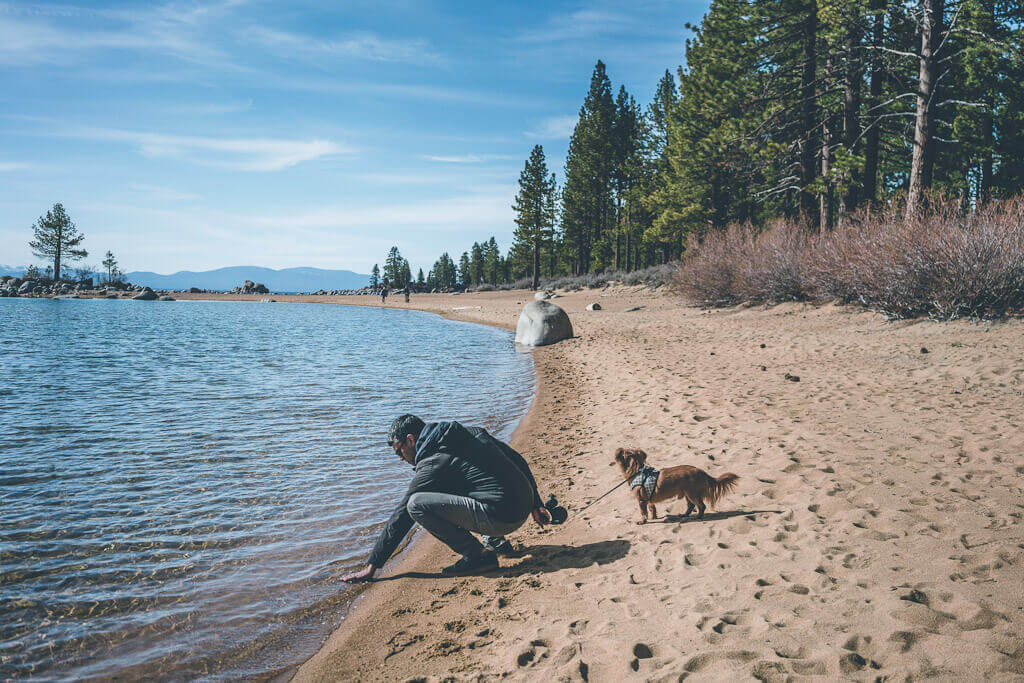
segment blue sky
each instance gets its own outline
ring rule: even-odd
[[[0,263],[16,265],[38,262],[27,247],[32,222],[59,200],[86,235],[87,263],[98,263],[107,249],[114,251],[125,270],[202,270],[231,265],[340,268],[366,272],[396,243],[415,268],[428,268],[443,250],[457,256],[474,242],[495,235],[503,250],[511,243],[512,208],[519,171],[534,144],[542,144],[560,181],[568,139],[597,58],[605,61],[615,89],[622,83],[645,105],[661,73],[681,64],[686,21],[699,22],[708,1],[558,2],[271,2],[227,0],[219,2],[0,3]]]

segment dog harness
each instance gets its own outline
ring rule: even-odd
[[[659,471],[651,466],[644,466],[630,481],[630,485],[631,489],[642,489],[643,493],[641,495],[644,500],[650,500],[655,490],[659,475]]]

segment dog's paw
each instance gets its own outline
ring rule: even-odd
[[[638,521],[637,520],[636,524],[641,525],[645,524],[647,521],[647,519],[642,519]]]

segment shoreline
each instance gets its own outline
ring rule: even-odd
[[[383,572],[317,654],[297,670],[294,680],[445,678],[555,680],[677,679],[680,675],[781,680],[794,676],[991,678],[1024,675],[1024,495],[1020,414],[1024,406],[1024,322],[889,322],[858,309],[800,304],[701,311],[665,294],[611,288],[570,293],[554,301],[570,314],[576,337],[533,352],[538,391],[512,442],[530,462],[544,496],[553,491],[570,512],[568,524],[540,531],[529,522],[511,537],[525,552],[485,577],[440,578],[435,572],[453,557],[439,544],[426,538]],[[617,446],[643,447],[655,467],[692,463],[716,477],[728,471],[740,475],[739,487],[702,521],[682,517],[682,504],[658,505],[663,518],[639,527],[636,501],[622,489],[578,517],[573,513],[622,480],[610,457]],[[463,320],[512,327],[529,292],[418,296],[407,306]],[[598,300],[604,311],[583,310]]]
[[[270,675],[269,680],[279,683],[296,680],[298,674],[326,650],[345,646],[359,637],[361,630],[375,627],[373,617],[385,610],[391,596],[384,589],[388,577],[415,571],[427,565],[448,561],[441,559],[451,551],[438,545],[433,547],[426,541],[431,537],[416,525],[407,539],[399,547],[386,566],[379,571],[374,582],[354,586],[343,622],[329,634],[316,653],[300,664],[291,666]],[[382,304],[373,296],[277,295],[273,303],[308,303],[372,307],[382,309],[403,310],[434,314],[451,321],[485,325],[515,332],[515,322],[482,321],[431,308],[422,308],[394,299],[395,305]],[[233,302],[237,301],[258,303],[269,298],[265,295],[199,294],[179,294],[181,300]],[[539,384],[535,359],[533,360],[534,387],[529,405],[525,413],[517,420],[508,441],[514,445],[521,431],[535,409],[538,401]]]

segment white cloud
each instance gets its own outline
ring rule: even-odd
[[[486,154],[487,155],[468,154],[463,155],[425,155],[421,158],[435,162],[460,164],[475,163],[481,163],[487,161],[505,161],[518,159],[519,157],[512,155]]]
[[[543,26],[523,31],[516,35],[516,41],[524,43],[536,43],[559,42],[615,33],[638,25],[638,19],[634,14],[611,10],[585,9],[566,14],[552,15]]]
[[[578,115],[572,116],[562,116],[550,117],[542,120],[534,130],[525,133],[528,137],[544,139],[561,139],[570,138],[578,120]]]
[[[220,68],[234,68],[227,55],[211,46],[211,41],[204,38],[204,30],[240,3],[228,1],[200,6],[171,3],[137,8],[107,10],[67,9],[0,4],[0,64],[74,63],[78,66],[78,58],[82,53],[103,50],[121,50],[164,54],[193,63],[216,65]],[[76,19],[74,27],[67,24],[68,19]]]
[[[231,138],[184,136],[105,129],[86,129],[70,133],[70,137],[135,144],[140,152],[146,156],[177,158],[202,165],[222,167],[248,171],[272,171],[281,170],[301,163],[335,155],[351,153],[352,149],[327,140],[289,140],[258,138]]]
[[[469,154],[468,155],[454,156],[438,156],[428,155],[423,158],[433,161],[445,163],[480,163],[483,159],[477,155]]]
[[[0,172],[9,172],[31,168],[32,164],[20,162],[6,162],[0,161]]]
[[[283,76],[268,74],[262,79],[262,86],[285,90],[297,90],[321,93],[352,94],[362,97],[373,96],[468,103],[490,107],[498,106],[511,107],[536,107],[537,99],[493,92],[468,90],[453,87],[416,84],[360,81],[342,81],[335,78],[298,78],[293,75]]]
[[[370,32],[361,32],[326,40],[304,35],[262,27],[252,27],[245,31],[244,35],[255,42],[280,53],[287,53],[309,57],[331,55],[376,61],[393,62],[431,63],[441,60],[439,55],[430,51],[425,41],[418,39],[387,39]]]

